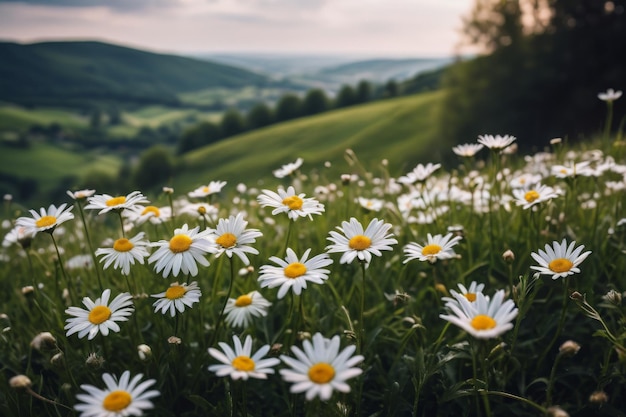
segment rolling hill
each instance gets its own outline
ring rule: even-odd
[[[88,41],[74,42],[67,41],[24,44],[0,42],[0,101],[29,105],[80,105],[86,102],[103,101],[126,103],[141,103],[179,105],[178,94],[216,87],[229,88],[240,88],[248,86],[266,86],[272,83],[269,77],[232,66],[179,56],[159,54],[105,43]]]

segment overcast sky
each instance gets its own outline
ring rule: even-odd
[[[460,40],[461,16],[468,13],[473,0],[22,0],[0,0],[0,40],[28,42],[55,39],[95,39],[162,52],[190,53],[209,52],[259,52],[345,54],[381,56],[451,56]]]

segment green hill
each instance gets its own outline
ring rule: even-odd
[[[266,184],[273,181],[272,171],[301,156],[305,161],[301,171],[306,173],[314,170],[334,180],[344,173],[359,173],[358,166],[350,168],[344,159],[345,150],[349,148],[355,152],[361,163],[370,169],[381,164],[382,159],[388,159],[390,175],[400,175],[411,169],[418,163],[440,160],[448,145],[438,137],[434,120],[443,91],[439,91],[381,101],[334,111],[275,125],[231,138],[184,155],[179,166],[185,168],[175,180],[176,185],[184,189],[213,180],[226,180],[231,183],[242,182],[252,185],[261,180]],[[331,168],[323,168],[326,161],[331,163]]]
[[[105,43],[85,41],[81,42],[50,42],[27,44],[0,42],[0,101],[32,105],[81,105],[86,102],[101,101],[179,105],[178,94],[216,87],[233,88],[270,85],[268,77],[228,65],[220,64],[178,56],[153,53]]]

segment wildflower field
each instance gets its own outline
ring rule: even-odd
[[[626,333],[622,297],[626,287],[625,142],[607,133],[595,140],[574,144],[554,138],[541,153],[521,154],[514,136],[487,135],[449,150],[458,157],[458,168],[450,169],[426,161],[398,178],[389,175],[387,160],[376,166],[363,166],[351,150],[346,150],[346,175],[328,182],[305,171],[301,159],[273,171],[284,185],[276,189],[257,189],[254,184],[232,184],[216,179],[194,189],[164,188],[160,195],[144,195],[139,189],[112,196],[108,190],[69,190],[67,198],[42,208],[21,207],[20,202],[5,198],[0,329],[0,415],[11,416],[459,416],[624,416],[626,412]]]

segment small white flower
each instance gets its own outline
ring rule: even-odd
[[[100,248],[95,251],[96,256],[105,255],[100,259],[100,263],[104,262],[103,268],[106,269],[113,264],[113,269],[120,269],[123,275],[129,275],[131,266],[135,264],[136,261],[143,265],[144,259],[150,255],[148,251],[149,243],[144,238],[145,233],[141,232],[131,239],[123,238],[115,240],[111,248]]]
[[[382,256],[382,250],[393,250],[390,245],[397,244],[397,240],[393,238],[393,234],[388,233],[392,225],[381,220],[376,219],[372,219],[365,231],[359,221],[352,217],[349,222],[343,221],[342,226],[337,228],[341,234],[336,231],[331,231],[328,239],[334,243],[326,247],[328,253],[343,252],[340,261],[341,264],[350,263],[356,258],[360,261],[369,264],[373,255]]]
[[[172,283],[168,289],[163,292],[151,296],[159,299],[152,304],[155,308],[155,313],[160,312],[165,315],[168,311],[173,318],[177,312],[183,313],[186,307],[192,308],[192,304],[199,302],[201,295],[201,291],[195,280],[189,284],[184,283],[180,285],[178,282]]]
[[[483,149],[484,145],[479,143],[473,143],[471,144],[463,144],[455,146],[452,149],[455,154],[462,157],[472,157],[478,152]]]
[[[175,278],[180,272],[194,276],[198,275],[198,270],[197,263],[208,268],[210,262],[204,257],[215,250],[214,246],[207,238],[210,233],[208,229],[199,233],[199,226],[189,230],[187,223],[180,228],[174,230],[174,235],[169,241],[165,240],[151,243],[151,246],[159,248],[148,259],[148,263],[155,263],[155,269],[157,273],[163,272],[163,277],[166,278],[171,272]]]
[[[303,158],[298,158],[295,162],[284,165],[280,168],[278,169],[273,171],[274,176],[277,178],[283,178],[292,174],[301,166],[303,162]]]
[[[496,136],[490,135],[479,135],[478,142],[488,148],[496,151],[500,151],[506,148],[512,144],[516,139],[516,137],[509,135],[503,135],[505,136],[497,135]]]
[[[271,368],[281,362],[276,358],[264,358],[271,348],[266,344],[257,350],[256,353],[252,354],[252,339],[249,334],[242,345],[240,339],[235,335],[233,337],[234,351],[228,344],[221,342],[219,344],[223,352],[211,347],[208,350],[210,355],[221,362],[221,364],[212,365],[208,367],[209,371],[215,372],[218,377],[229,376],[234,380],[240,379],[245,380],[249,378],[266,379],[268,374],[273,374],[275,369]]]
[[[134,309],[132,301],[132,296],[127,292],[117,295],[109,305],[110,289],[103,290],[101,297],[93,301],[88,297],[83,297],[83,303],[87,309],[83,309],[78,307],[70,307],[64,312],[73,317],[66,320],[65,330],[67,330],[66,337],[78,332],[78,337],[82,338],[87,335],[90,341],[100,332],[103,336],[107,336],[110,331],[119,332],[121,327],[115,322],[122,321],[127,321],[129,316],[133,313]]]
[[[232,327],[241,327],[246,328],[252,324],[252,319],[256,317],[266,317],[268,308],[273,304],[267,300],[257,291],[252,291],[252,292],[242,295],[236,298],[229,298],[224,309],[225,318],[225,322]]]
[[[559,196],[559,192],[552,187],[541,184],[538,184],[532,188],[520,189],[513,189],[513,195],[515,198],[515,202],[517,206],[523,206],[523,209],[527,209],[539,204],[550,200]]]
[[[361,374],[363,369],[354,367],[365,359],[360,355],[352,355],[357,347],[353,345],[348,346],[340,352],[340,336],[335,336],[331,339],[324,338],[319,332],[312,336],[312,343],[308,340],[303,340],[303,350],[295,346],[290,347],[296,358],[281,355],[281,360],[292,369],[283,369],[279,371],[285,381],[293,384],[290,389],[290,393],[300,393],[305,392],[305,398],[310,401],[317,396],[325,402],[330,399],[334,390],[346,393],[350,392],[350,387],[346,381]]]
[[[589,166],[590,161],[585,161],[577,163],[571,162],[566,165],[555,165],[551,167],[552,176],[553,175],[557,178],[572,178],[578,176],[593,176],[594,172]]]
[[[407,184],[412,184],[416,182],[423,182],[442,166],[440,164],[436,164],[428,163],[427,165],[419,164],[410,172],[405,175],[398,178],[397,181],[398,183]]]
[[[455,302],[449,302],[445,305],[451,314],[443,314],[439,316],[441,318],[459,327],[478,339],[489,339],[498,337],[507,331],[513,328],[512,320],[517,316],[518,311],[513,300],[508,300],[504,301],[504,290],[498,290],[491,300],[481,292],[476,293],[476,300],[472,303],[463,295],[458,293],[454,295]]]
[[[131,209],[124,211],[124,217],[128,218],[128,220],[137,225],[140,225],[148,221],[152,224],[160,224],[165,222],[171,218],[171,208],[168,206],[161,207],[151,206],[145,206],[137,205]]]
[[[329,270],[323,268],[333,263],[327,254],[321,254],[308,259],[311,249],[307,249],[300,259],[291,248],[287,248],[285,260],[274,256],[269,260],[280,266],[264,265],[260,267],[260,275],[258,279],[262,288],[268,287],[271,288],[280,287],[276,298],[282,299],[290,289],[297,295],[301,294],[302,290],[307,288],[307,282],[312,282],[318,284],[323,284],[326,279],[328,279]]]
[[[100,389],[94,386],[86,384],[80,386],[87,394],[81,393],[76,396],[81,402],[74,405],[74,409],[80,413],[80,417],[111,417],[142,416],[145,410],[152,409],[154,406],[150,399],[160,395],[159,391],[153,390],[146,391],[150,387],[155,384],[157,380],[149,379],[140,383],[143,375],[139,373],[130,380],[130,371],[124,371],[118,382],[112,374],[105,373],[102,377],[106,387],[105,389]]]
[[[262,207],[273,207],[272,216],[281,213],[286,213],[290,219],[295,221],[300,217],[309,217],[312,221],[312,214],[316,214],[321,215],[324,211],[324,205],[313,198],[306,198],[304,193],[296,194],[293,186],[289,186],[286,191],[280,187],[277,193],[270,190],[262,190],[262,194],[258,196],[258,201]]]
[[[470,287],[465,287],[462,283],[458,283],[459,292],[452,289],[450,291],[452,297],[443,297],[442,300],[447,303],[450,302],[457,303],[457,295],[460,295],[464,297],[470,302],[476,302],[477,294],[483,292],[485,284],[481,283],[479,285],[476,281],[472,281],[469,286]],[[489,298],[487,295],[486,297],[488,300]]]
[[[188,193],[189,198],[201,198],[206,197],[213,194],[221,192],[222,188],[228,183],[225,181],[212,181],[207,185],[203,185]]]
[[[438,259],[450,259],[456,257],[453,247],[462,239],[460,235],[455,237],[453,233],[449,233],[444,236],[440,234],[433,236],[429,233],[427,235],[427,244],[423,246],[414,242],[409,243],[404,247],[404,251],[406,258],[403,263],[406,263],[414,259],[417,259],[421,261],[427,261],[434,264]]]
[[[614,101],[618,99],[622,96],[622,91],[618,90],[616,91],[612,88],[610,88],[605,92],[598,93],[598,98],[603,101],[610,102]]]
[[[29,210],[32,216],[33,217],[19,217],[16,221],[16,227],[25,227],[24,235],[34,235],[39,232],[45,232],[52,233],[58,225],[74,218],[74,216],[71,212],[73,205],[66,208],[67,204],[63,203],[58,208],[54,205],[50,205],[48,209],[40,208],[40,212],[38,213],[34,210]]]
[[[561,277],[566,277],[580,272],[578,265],[584,261],[591,252],[589,251],[583,253],[584,245],[575,248],[576,242],[572,241],[568,246],[565,238],[561,243],[554,241],[552,245],[546,244],[544,250],[539,249],[537,253],[531,253],[532,258],[539,263],[539,266],[531,266],[531,269],[538,271],[541,274],[552,275],[552,279],[557,279]]]
[[[118,196],[114,197],[108,194],[94,195],[88,198],[88,203],[85,207],[85,209],[90,209],[99,210],[98,215],[113,211],[117,211],[131,209],[140,204],[149,203],[146,197],[139,191],[134,191],[125,196]]]
[[[371,198],[366,198],[359,196],[358,201],[361,207],[365,208],[367,210],[375,212],[379,212],[383,207],[384,205],[384,201],[379,199]]]
[[[219,219],[216,229],[208,229],[209,237],[215,241],[215,255],[218,257],[225,253],[230,259],[234,255],[238,256],[245,265],[249,265],[249,261],[245,253],[256,254],[260,253],[256,249],[249,245],[256,242],[256,238],[264,235],[257,229],[246,229],[248,222],[243,219],[243,213],[238,213],[236,217],[232,215],[227,219]]]
[[[94,193],[95,195],[95,190],[91,189],[85,189],[73,192],[68,190],[66,194],[75,200],[80,200],[85,199],[92,196]]]
[[[2,247],[8,247],[14,244],[18,244],[24,248],[29,246],[36,233],[33,229],[23,226],[15,226],[5,235],[3,240]]]

